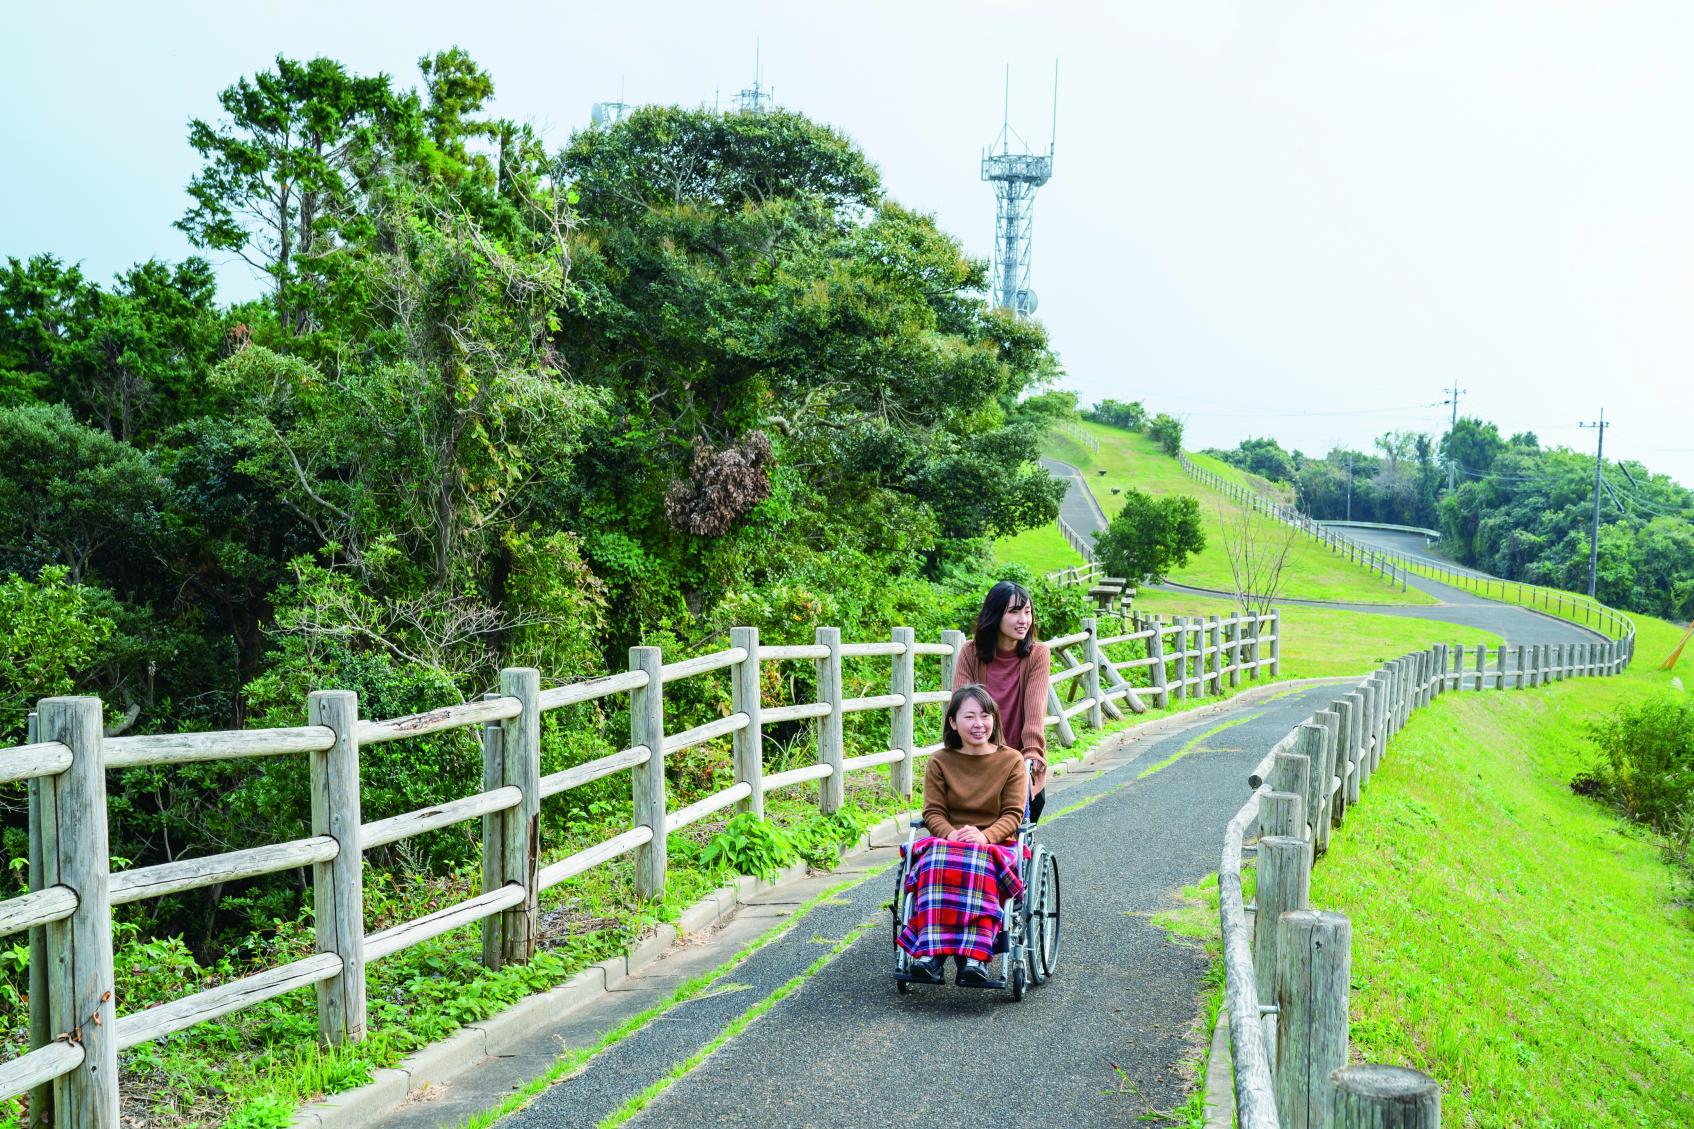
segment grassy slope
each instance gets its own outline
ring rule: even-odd
[[[1050,436],[1049,454],[1079,467],[1103,510],[1110,516],[1117,506],[1111,488],[1135,488],[1154,495],[1185,493],[1199,497],[1208,547],[1184,568],[1170,575],[1173,582],[1228,591],[1232,583],[1223,532],[1225,518],[1236,521],[1241,510],[1235,503],[1188,478],[1176,461],[1165,455],[1144,435],[1092,424],[1083,425],[1100,441],[1098,455],[1064,434]],[[1437,602],[1417,591],[1404,592],[1367,570],[1348,562],[1306,536],[1295,534],[1283,576],[1283,595],[1300,598],[1388,604],[1425,604]],[[1256,513],[1251,515],[1256,530],[1271,543],[1279,543],[1288,527]],[[1201,456],[1201,460],[1215,469],[1224,465]]]
[[[1056,523],[1050,523],[1009,537],[997,538],[992,549],[997,560],[1011,562],[1021,562],[1039,573],[1047,573],[1084,563],[1082,558],[1065,540]]]
[[[1280,674],[1290,679],[1366,673],[1384,662],[1439,640],[1453,644],[1498,646],[1502,640],[1494,633],[1416,617],[1362,613],[1300,605],[1280,606],[1284,627]],[[1208,616],[1230,614],[1234,603],[1229,600],[1175,593],[1151,591],[1137,596],[1136,609],[1147,614]]]
[[[1313,904],[1346,912],[1353,922],[1353,1045],[1364,1060],[1412,1064],[1443,1082],[1443,1123],[1454,1126],[1661,1126],[1694,1124],[1694,1042],[1687,1023],[1694,1011],[1694,915],[1678,896],[1675,875],[1649,840],[1599,805],[1570,793],[1568,780],[1595,759],[1583,736],[1583,723],[1669,683],[1670,676],[1654,669],[1679,635],[1669,624],[1638,617],[1642,633],[1637,666],[1619,679],[1572,681],[1524,693],[1449,695],[1415,715],[1312,879]]]

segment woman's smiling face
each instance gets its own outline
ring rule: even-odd
[[[1026,601],[1018,605],[1009,605],[1002,616],[998,630],[1003,640],[1021,641],[1028,633],[1033,622],[1033,606]]]
[[[994,729],[994,717],[980,703],[973,699],[966,699],[952,720],[954,727],[967,745],[978,746],[989,743]]]

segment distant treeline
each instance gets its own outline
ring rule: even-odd
[[[1371,453],[1336,448],[1320,459],[1288,451],[1272,438],[1247,439],[1233,449],[1207,452],[1240,468],[1294,489],[1299,507],[1318,520],[1358,520],[1437,528],[1455,560],[1503,577],[1585,592],[1589,569],[1594,490],[1594,457],[1562,447],[1543,448],[1532,432],[1503,438],[1494,423],[1464,417],[1438,441],[1423,433],[1394,432],[1378,437]],[[1596,595],[1610,605],[1682,621],[1694,616],[1694,493],[1635,462],[1610,462],[1603,467]]]

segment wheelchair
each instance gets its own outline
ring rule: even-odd
[[[1026,811],[1015,840],[1024,892],[1001,903],[1001,921],[989,966],[999,963],[999,983],[987,986],[1010,991],[1013,1000],[1021,1000],[1030,986],[1042,984],[1054,974],[1060,941],[1061,895],[1058,861],[1045,845],[1035,842],[1026,802]],[[898,939],[911,914],[912,896],[904,890],[913,846],[925,829],[923,819],[914,817],[896,870],[894,899],[890,905],[896,954],[895,982],[898,993],[907,995],[914,983],[930,984],[934,982],[912,974],[913,958],[898,946]]]

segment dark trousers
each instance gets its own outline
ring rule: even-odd
[[[1034,794],[1030,801],[1029,821],[1033,824],[1038,823],[1044,808],[1047,794],[1044,787],[1042,790]]]

